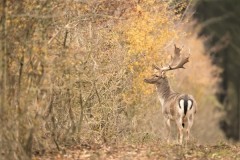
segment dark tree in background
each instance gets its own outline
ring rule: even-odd
[[[221,75],[222,81],[220,85],[222,91],[216,94],[219,100],[223,105],[226,115],[220,123],[220,127],[224,131],[227,138],[235,140],[240,140],[240,74],[240,0],[201,0],[196,3],[196,11],[194,16],[203,27],[198,36],[211,36],[205,43],[205,47],[210,50],[213,62],[221,67],[223,71]]]

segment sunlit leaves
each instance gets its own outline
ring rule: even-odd
[[[176,31],[174,28],[174,21],[178,18],[175,18],[171,11],[167,10],[167,4],[158,2],[154,0],[146,1],[142,1],[135,6],[135,12],[133,12],[131,17],[125,23],[122,28],[125,34],[128,51],[127,58],[129,63],[128,67],[132,75],[132,88],[129,92],[129,99],[133,99],[133,96],[137,97],[137,94],[147,94],[152,93],[153,90],[151,86],[144,84],[143,79],[151,75],[151,66],[153,63],[160,64],[164,62],[168,57],[163,48],[168,42],[176,36]]]

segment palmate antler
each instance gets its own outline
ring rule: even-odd
[[[161,68],[155,65],[153,65],[153,68],[159,70],[161,73],[164,72],[171,70],[179,69],[180,68],[184,68],[184,66],[188,61],[189,63],[189,54],[188,56],[184,56],[180,54],[181,50],[182,49],[178,48],[174,43],[175,50],[174,51],[174,56],[171,57],[171,61],[168,66],[163,67]]]

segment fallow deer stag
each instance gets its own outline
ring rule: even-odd
[[[165,76],[165,72],[176,69],[183,68],[186,63],[189,62],[189,56],[183,56],[180,53],[182,50],[174,45],[175,49],[174,52],[174,56],[173,56],[169,65],[161,68],[155,65],[153,65],[153,69],[157,70],[157,74],[154,74],[151,78],[147,79],[143,79],[146,83],[155,84],[156,88],[162,108],[162,112],[164,117],[164,122],[166,126],[167,130],[167,136],[168,136],[167,140],[169,144],[169,142],[171,126],[171,121],[175,121],[176,124],[178,128],[179,133],[178,136],[179,143],[182,144],[183,138],[183,133],[184,129],[186,129],[187,137],[187,141],[189,140],[190,130],[193,124],[194,116],[196,112],[197,106],[197,104],[195,100],[192,95],[186,94],[178,93],[172,90],[169,84],[167,77]]]

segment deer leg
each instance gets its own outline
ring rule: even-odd
[[[171,124],[170,119],[166,118],[165,119],[165,124],[167,131],[167,143],[170,143],[171,127]]]
[[[193,116],[190,116],[188,119],[188,126],[186,131],[187,133],[187,141],[189,141],[190,137],[190,130],[193,124]]]
[[[182,122],[182,118],[180,118],[176,120],[177,128],[178,126],[179,135],[179,139],[178,139],[180,144],[182,144],[183,138],[183,129]]]

